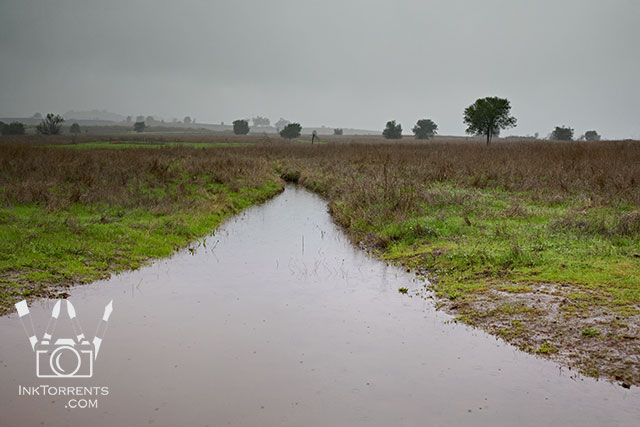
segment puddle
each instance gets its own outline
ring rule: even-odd
[[[0,318],[0,425],[132,425],[177,425],[414,426],[418,425],[565,426],[637,425],[640,415],[640,392],[578,376],[552,363],[521,352],[479,331],[446,322],[450,317],[433,309],[432,303],[397,293],[398,287],[421,287],[413,275],[374,259],[352,245],[330,219],[323,200],[304,190],[290,186],[283,194],[228,221],[193,254],[187,250],[145,268],[72,290],[70,297],[86,335],[91,339],[106,304],[112,299],[114,308],[91,378],[37,378],[34,355],[17,314]],[[18,396],[19,387],[44,385],[108,387],[108,395],[97,397],[98,408],[70,409],[68,396]],[[55,301],[41,301],[30,307],[36,331],[42,338]],[[72,333],[62,313],[55,334]]]

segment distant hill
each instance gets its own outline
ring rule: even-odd
[[[131,121],[127,123],[127,116],[105,110],[90,110],[68,111],[61,116],[65,119],[65,128],[73,123],[77,123],[87,131],[86,127],[95,127],[94,132],[99,130],[104,133],[118,133],[126,129],[131,129],[137,116],[130,116]],[[180,121],[168,121],[158,119],[150,121],[145,120],[148,126],[157,130],[171,131],[179,129],[185,130],[190,129],[201,131],[203,130],[217,132],[230,132],[234,129],[230,124],[196,123],[184,123]],[[43,114],[29,117],[0,117],[0,121],[7,123],[17,121],[32,126],[36,125],[41,122]],[[319,135],[333,135],[335,128],[326,126],[318,127],[303,127],[302,133],[310,135],[314,130]],[[348,128],[343,128],[343,135],[380,135],[382,131]],[[278,130],[273,126],[251,126],[251,134],[277,134]]]
[[[74,111],[72,110],[67,112],[62,115],[67,121],[74,120],[101,121],[121,122],[125,120],[126,116],[104,110],[94,110],[88,111]]]

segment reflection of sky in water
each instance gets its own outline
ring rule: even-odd
[[[397,288],[423,286],[413,275],[369,257],[365,252],[355,248],[331,221],[322,199],[291,186],[284,194],[227,222],[191,255],[187,250],[143,269],[72,290],[72,299],[89,340],[108,300],[114,299],[114,309],[91,380],[53,379],[58,385],[109,385],[110,395],[99,399],[99,409],[67,411],[62,398],[29,398],[17,396],[18,385],[37,385],[33,354],[16,315],[0,319],[3,343],[0,361],[0,414],[2,425],[39,424],[143,425],[321,425],[632,425],[640,416],[640,393],[601,382],[580,378],[554,364],[520,352],[482,333],[460,325],[443,323],[450,318],[434,310],[430,302],[398,294]],[[31,306],[36,332],[43,333],[54,302],[44,301]]]

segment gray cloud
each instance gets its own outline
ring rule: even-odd
[[[545,135],[556,125],[571,125],[578,134],[594,127],[607,137],[640,137],[639,38],[635,27],[640,18],[640,3],[635,1],[539,0],[357,1],[353,0],[295,1],[51,1],[2,1],[0,17],[0,115],[29,115],[36,112],[102,108],[125,114],[153,114],[169,118],[190,115],[212,123],[261,114],[276,120],[282,116],[309,126],[321,125],[380,129],[388,119],[398,119],[408,131],[418,118],[433,117],[444,134],[463,134],[462,109],[481,96],[496,95],[510,98],[520,125],[511,133]]]

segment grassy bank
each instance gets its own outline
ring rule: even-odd
[[[529,352],[557,360],[592,376],[603,376],[627,384],[640,384],[640,330],[640,144],[628,142],[582,143],[521,142],[516,144],[502,143],[488,149],[476,143],[353,145],[287,153],[278,163],[282,176],[322,193],[329,201],[333,217],[350,232],[355,242],[373,250],[383,258],[424,273],[433,280],[429,287],[410,290],[410,295],[427,298],[434,295],[438,305],[455,314],[458,319],[491,332]]]
[[[265,159],[236,159],[229,152],[183,148],[83,151],[52,148],[32,148],[5,146],[0,148],[0,171],[3,205],[0,211],[0,310],[5,313],[17,301],[25,297],[49,297],[64,296],[64,287],[107,277],[112,273],[135,268],[152,259],[169,255],[194,240],[211,232],[225,217],[277,194],[283,188]]]

